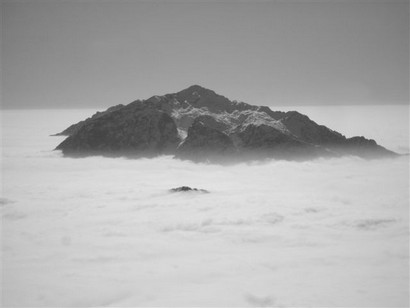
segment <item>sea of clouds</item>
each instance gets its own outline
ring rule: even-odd
[[[277,161],[245,163],[232,166],[197,164],[166,156],[153,159],[138,159],[92,157],[79,159],[63,158],[59,152],[51,150],[65,138],[48,136],[94,113],[90,110],[2,111],[2,192],[0,203],[2,218],[1,238],[2,246],[2,305],[6,307],[195,306],[250,306],[393,307],[409,305],[409,157],[405,156],[396,159],[366,160],[350,157],[299,162]],[[333,107],[325,112],[321,107],[302,108],[312,119],[350,136],[359,134],[372,138],[390,149],[404,152],[408,151],[408,107],[349,107]],[[170,193],[169,189],[184,185],[205,189],[211,192]]]

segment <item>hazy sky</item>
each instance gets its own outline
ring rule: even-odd
[[[40,0],[36,1],[6,0],[2,4],[1,70],[2,74],[2,108],[52,108],[105,107],[155,95],[176,92],[193,84],[200,84],[230,98],[261,105],[389,103],[409,103],[409,1],[375,1],[367,0],[335,1],[170,1]]]

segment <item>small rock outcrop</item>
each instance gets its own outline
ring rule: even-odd
[[[183,186],[179,187],[170,189],[170,192],[197,192],[208,193],[210,192],[204,189],[201,189],[193,188],[186,186]]]
[[[171,154],[178,158],[196,161],[211,161],[234,162],[241,160],[273,158],[286,159],[307,159],[322,156],[354,155],[369,158],[374,158],[398,155],[378,145],[375,141],[361,137],[348,138],[337,132],[315,122],[307,116],[295,111],[284,112],[280,111],[272,111],[269,107],[251,105],[243,102],[231,101],[227,98],[201,86],[195,85],[178,92],[149,98],[145,100],[137,100],[127,105],[116,105],[102,112],[98,112],[91,117],[72,125],[57,135],[65,135],[69,136],[56,149],[62,151],[64,155],[75,156],[97,155],[149,157],[164,154]]]

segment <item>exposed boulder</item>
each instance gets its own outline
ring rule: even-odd
[[[210,192],[204,189],[201,189],[193,188],[186,186],[183,186],[179,187],[170,189],[170,192],[195,192],[208,193]]]

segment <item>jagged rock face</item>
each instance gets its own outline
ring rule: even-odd
[[[174,150],[179,142],[178,134],[176,126],[171,117],[164,112],[149,108],[139,110],[135,110],[132,112],[116,111],[107,113],[99,117],[92,119],[81,126],[76,133],[70,136],[60,144],[57,148],[62,150],[64,154],[106,154],[116,153],[129,155],[138,154],[154,155],[169,152]]]
[[[202,115],[195,118],[195,121],[199,121],[201,122],[208,127],[212,128],[221,132],[224,132],[230,129],[232,127],[231,126],[224,122],[219,121],[213,117],[209,115]]]
[[[225,111],[229,113],[233,112],[235,109],[230,100],[223,96],[217,94],[213,91],[203,88],[197,85],[195,85],[181,91],[176,94],[176,99],[181,102],[188,102],[192,107],[199,108],[206,107],[210,112],[215,113],[219,113]]]
[[[286,134],[271,126],[265,125],[266,124],[256,125],[251,124],[248,125],[236,135],[238,138],[240,143],[238,145],[244,148],[251,149],[271,149],[279,146],[285,144],[293,143],[298,144],[300,143],[289,135]]]
[[[336,143],[345,142],[346,138],[338,132],[333,131],[326,127],[318,124],[311,120],[306,116],[295,111],[292,111],[285,114],[281,121],[291,133],[300,139],[310,143],[317,144],[329,144]]]
[[[261,159],[269,157],[274,157],[282,159],[294,159],[318,157],[320,156],[327,157],[330,155],[329,150],[299,140],[287,131],[278,130],[277,128],[263,124],[259,125],[248,125],[237,133],[230,136],[234,141],[236,146],[242,149],[243,156],[252,159]]]
[[[346,142],[344,146],[339,146],[340,151],[346,154],[359,156],[369,158],[375,158],[382,157],[391,156],[392,152],[378,145],[375,141],[371,139],[367,139],[362,136],[358,136],[346,139]]]
[[[194,121],[191,127],[189,128],[187,137],[179,146],[177,150],[177,157],[193,159],[198,161],[217,158],[223,156],[228,156],[234,154],[236,151],[232,140],[225,134],[214,128],[208,126],[198,119]]]
[[[271,157],[280,158],[293,158],[297,156],[313,157],[334,155],[356,155],[364,157],[390,156],[395,154],[378,145],[375,141],[360,137],[347,138],[339,133],[316,123],[306,116],[295,111],[286,112],[274,111],[265,106],[255,106],[240,102],[232,101],[210,90],[194,85],[180,92],[152,97],[146,100],[137,100],[127,105],[114,106],[87,119],[71,126],[59,134],[70,136],[56,148],[68,155],[91,155],[96,154],[119,155],[127,154],[149,156],[165,153],[174,154],[178,157],[196,160],[246,159]]]
[[[347,144],[354,146],[357,146],[365,148],[370,148],[376,146],[377,144],[374,140],[370,139],[367,139],[362,136],[358,136],[354,137],[347,139]]]
[[[78,132],[79,129],[89,121],[93,119],[96,119],[109,113],[122,109],[125,105],[120,104],[119,105],[113,106],[102,112],[96,112],[92,117],[75,124],[71,125],[66,129],[63,131],[59,133],[55,134],[55,136],[66,135],[64,136],[69,136],[74,134]]]

